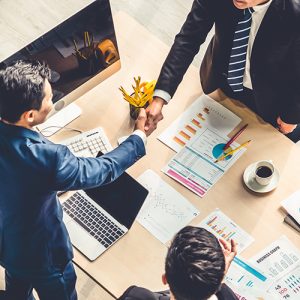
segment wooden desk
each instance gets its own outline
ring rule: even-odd
[[[203,200],[159,171],[175,153],[155,138],[161,132],[195,99],[202,94],[198,71],[195,67],[190,67],[171,104],[164,108],[165,119],[159,124],[159,128],[148,138],[147,155],[135,165],[128,170],[135,178],[149,168],[160,174],[162,178],[195,205],[199,208],[200,214],[191,224],[197,224],[213,210],[219,208],[249,233],[255,237],[255,242],[243,253],[243,257],[248,258],[284,233],[300,248],[300,239],[295,231],[283,223],[283,214],[280,210],[280,201],[296,190],[300,188],[298,177],[300,161],[300,149],[269,125],[262,122],[249,110],[237,102],[226,98],[221,92],[217,91],[211,95],[242,118],[244,123],[249,123],[248,129],[242,136],[242,141],[252,139],[253,143],[238,161],[208,193]],[[141,26],[125,14],[118,14],[115,19],[116,28],[123,69],[76,101],[83,111],[82,116],[73,122],[70,127],[86,130],[99,126],[103,126],[112,144],[116,145],[117,138],[132,131],[132,123],[129,117],[129,106],[124,102],[118,89],[121,84],[128,89],[133,81],[134,76],[141,75],[142,79],[150,79],[157,78],[162,64],[167,54],[169,49]],[[90,262],[76,250],[74,261],[105,288],[115,296],[120,296],[127,287],[134,284],[146,287],[153,290],[165,289],[161,282],[161,276],[163,272],[166,247],[157,240],[136,221],[129,233],[94,262]],[[279,171],[281,176],[280,184],[275,191],[265,195],[256,195],[251,193],[243,187],[242,178],[243,171],[250,163],[263,159],[272,159]],[[55,136],[55,141],[72,136],[70,132],[62,131]]]

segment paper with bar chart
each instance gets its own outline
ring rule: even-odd
[[[223,161],[215,162],[218,157],[223,154],[223,150],[228,138],[219,132],[215,132],[210,129],[206,128],[201,133],[196,136],[172,158],[168,164],[161,170],[166,174],[174,179],[201,197],[203,197],[207,192],[239,158],[246,149],[246,148],[240,149],[231,156],[227,156]],[[231,144],[233,149],[239,145],[235,142]]]
[[[202,95],[189,106],[186,111],[181,114],[158,138],[162,142],[177,152],[184,146],[196,135],[202,134],[205,129],[208,128],[214,131],[218,131],[226,137],[241,121],[241,119],[229,110],[216,101],[206,95]]]
[[[263,273],[248,262],[243,261],[243,260],[236,256],[232,262],[228,271],[225,277],[225,282],[228,286],[232,288],[239,299],[249,300],[256,299],[262,300],[265,299],[271,299],[268,296],[267,291],[270,285],[270,281]]]
[[[269,299],[288,299],[293,300],[300,299],[300,252],[286,236],[282,236],[277,240],[275,241],[251,259],[252,263],[263,271],[266,275],[270,277],[274,282],[268,292],[273,296]]]
[[[238,253],[240,253],[248,247],[255,239],[245,231],[239,226],[235,223],[219,209],[216,209],[196,226],[204,228],[210,232],[214,234],[218,238],[222,238],[226,240],[226,241],[230,241],[230,239],[234,239],[238,244]]]
[[[149,193],[137,217],[137,221],[158,239],[163,243],[168,242],[180,229],[189,224],[192,219],[196,217],[199,213],[198,209],[193,206],[189,201],[164,181],[157,174],[151,170],[147,170],[137,179],[144,187],[148,189]]]

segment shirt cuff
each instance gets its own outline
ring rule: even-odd
[[[145,147],[147,143],[147,138],[145,133],[141,130],[138,129],[134,131],[131,135],[135,135],[139,136],[142,140],[144,144]]]
[[[153,97],[159,97],[163,99],[166,103],[167,105],[171,99],[171,97],[169,93],[165,91],[157,89],[155,90],[154,91]]]

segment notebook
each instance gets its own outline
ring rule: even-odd
[[[125,172],[117,179],[113,182],[96,188],[78,191],[63,202],[62,204],[64,212],[64,220],[70,236],[72,244],[90,260],[93,261],[126,234],[131,227],[143,204],[148,194],[148,190],[146,189],[133,178]]]

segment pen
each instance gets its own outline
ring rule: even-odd
[[[78,49],[77,44],[75,39],[73,39],[74,47],[75,47],[75,51],[78,52]]]
[[[222,160],[228,156],[233,154],[237,151],[246,146],[252,141],[250,140],[248,140],[248,141],[242,144],[236,148],[225,154],[224,154],[216,160],[215,161],[214,163],[216,163]]]
[[[248,125],[249,124],[246,124],[228,141],[224,147],[223,151],[224,150],[225,150],[229,148],[229,147],[232,143],[232,142],[236,140],[241,133],[245,130]]]

